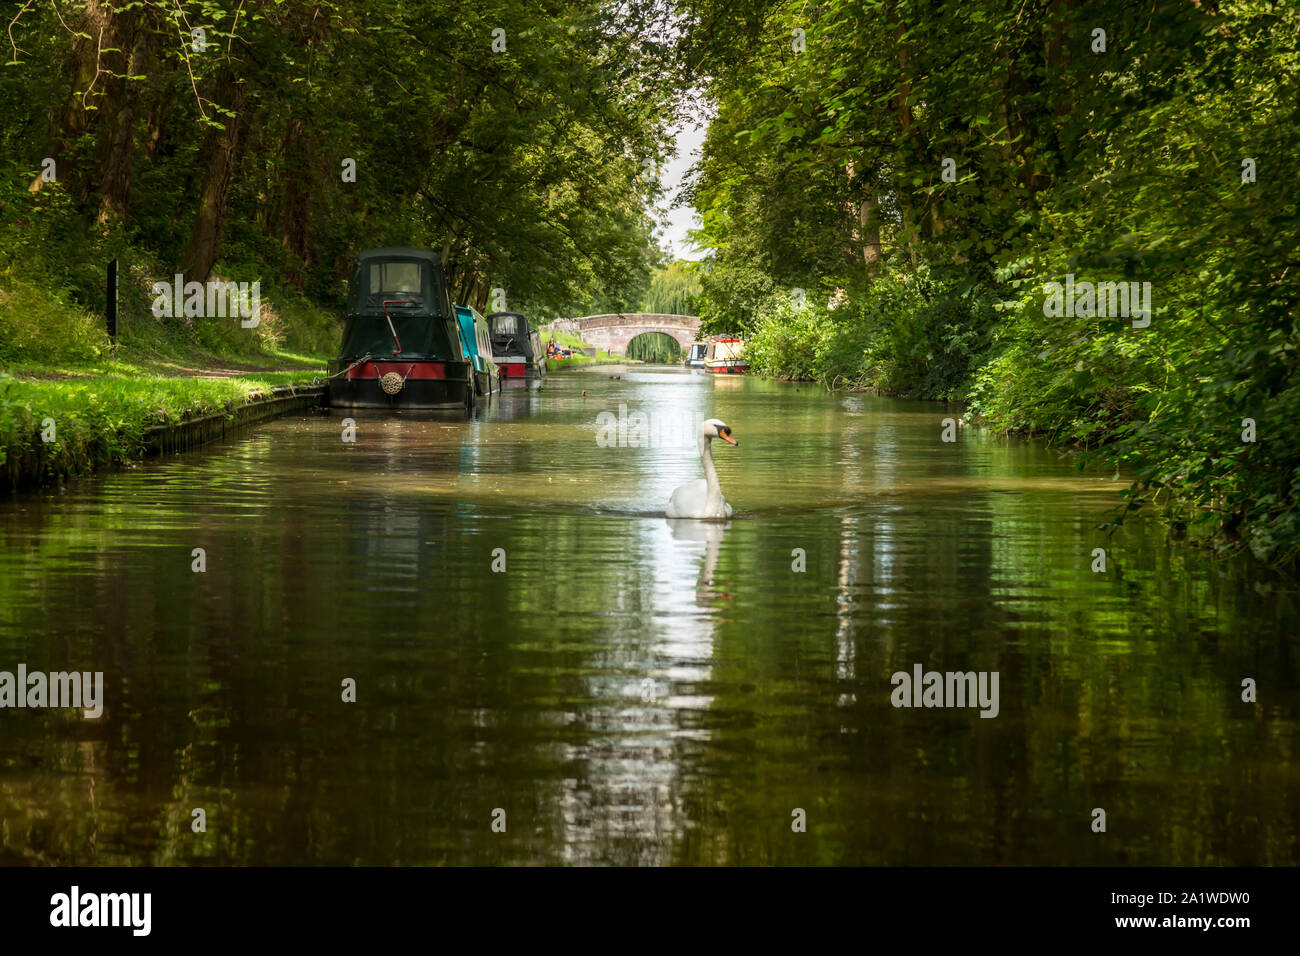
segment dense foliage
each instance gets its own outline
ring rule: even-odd
[[[756,3],[739,12],[719,0],[683,0],[691,66],[710,77],[708,94],[716,108],[693,190],[704,223],[696,240],[707,248],[701,310],[709,329],[740,326],[752,335],[751,359],[768,374],[846,382],[920,397],[969,399],[973,415],[998,429],[1038,433],[1083,445],[1137,473],[1130,502],[1161,499],[1180,528],[1281,561],[1300,551],[1300,437],[1289,427],[1300,402],[1295,314],[1300,236],[1293,158],[1300,149],[1300,7],[1266,0],[1157,0],[1145,4],[1058,0],[1027,2],[892,0]],[[1059,311],[1048,302],[1046,283],[1150,282],[1151,317]]]
[[[369,245],[421,245],[443,254],[457,299],[484,309],[493,289],[501,289],[511,307],[563,309],[576,300],[634,307],[659,256],[646,210],[658,185],[641,171],[663,155],[674,74],[663,9],[639,0],[614,5],[595,0],[500,1],[452,6],[421,0],[70,0],[24,5],[10,23],[11,48],[1,82],[0,250],[18,270],[44,267],[54,284],[97,312],[102,306],[103,262],[114,254],[156,277],[177,271],[200,282],[215,274],[301,291],[318,303],[339,304],[354,252]]]
[[[660,267],[652,274],[648,288],[641,300],[639,312],[685,315],[695,315],[701,288],[698,263],[685,260],[675,260]]]

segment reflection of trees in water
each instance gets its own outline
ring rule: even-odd
[[[105,671],[106,710],[97,722],[50,711],[6,712],[0,762],[0,862],[87,863],[237,862],[984,863],[1280,863],[1294,859],[1300,816],[1290,795],[1297,727],[1291,596],[1255,592],[1249,568],[1232,563],[1207,573],[1199,559],[1135,523],[1111,544],[1113,579],[1087,572],[1096,532],[1085,511],[1026,482],[1008,492],[935,490],[933,476],[1039,477],[1028,451],[969,448],[954,460],[849,425],[798,448],[813,471],[840,470],[846,485],[889,485],[893,492],[851,508],[753,514],[725,525],[571,514],[487,517],[423,494],[422,469],[475,469],[498,448],[409,451],[399,435],[339,454],[334,421],[298,441],[276,431],[227,447],[218,462],[196,456],[70,488],[59,506],[0,511],[0,665]],[[888,675],[917,663],[936,669],[999,669],[1003,714],[983,721],[973,711],[893,710]],[[1267,678],[1274,692],[1255,707],[1239,703],[1240,677]],[[1087,830],[1091,807],[1106,807],[1113,832],[1103,841]],[[484,574],[496,546],[507,549],[508,573]],[[190,573],[190,548],[208,548],[208,573]],[[358,679],[358,704],[338,700],[342,676]],[[809,833],[789,832],[793,807],[808,811]],[[526,469],[537,448],[523,441],[508,450]],[[207,810],[208,834],[190,832],[192,808]],[[493,807],[508,811],[508,833],[489,831]],[[806,549],[807,573],[792,574],[790,551]],[[643,678],[654,677],[657,700],[641,700]]]
[[[681,743],[672,859],[685,863],[1043,863],[1146,863],[1265,862],[1295,853],[1300,815],[1281,796],[1295,714],[1267,744],[1258,739],[1227,675],[1260,670],[1252,649],[1264,650],[1291,687],[1295,669],[1278,657],[1285,641],[1222,634],[1214,653],[1185,634],[1253,615],[1241,581],[1212,594],[1186,567],[1168,567],[1169,550],[1149,529],[1128,553],[1148,570],[1119,592],[1086,573],[1094,528],[1089,521],[1044,521],[1034,502],[1016,494],[928,495],[893,495],[858,512],[739,523],[711,576],[764,584],[740,589],[737,612],[716,617],[707,750]],[[889,675],[918,662],[937,669],[1000,671],[1003,715],[982,721],[975,710],[896,711],[889,705]],[[1091,840],[1087,813],[1098,805],[1133,828],[1123,840]],[[866,448],[860,457],[843,448],[836,461],[851,481],[878,480],[871,461],[886,450]],[[803,807],[814,824],[805,835],[790,832],[790,810]],[[807,577],[790,574],[790,550],[808,548]],[[1269,790],[1234,782],[1268,778],[1279,785]],[[996,464],[975,456],[965,466],[977,473]],[[1262,835],[1249,820],[1271,820]]]

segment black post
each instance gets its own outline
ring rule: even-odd
[[[117,344],[118,326],[118,260],[115,258],[108,263],[107,276],[107,307],[106,314],[108,335],[113,345]]]

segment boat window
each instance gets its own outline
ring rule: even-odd
[[[414,262],[391,261],[370,264],[370,279],[369,284],[371,293],[409,293],[420,294],[421,288],[420,263]]]
[[[517,323],[517,317],[512,315],[499,315],[492,318],[492,332],[494,335],[515,334],[519,331]]]

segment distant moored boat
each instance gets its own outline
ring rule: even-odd
[[[709,339],[703,361],[704,368],[710,373],[725,374],[740,374],[748,371],[748,362],[743,356],[745,340],[732,336],[719,336]]]
[[[511,312],[498,312],[487,315],[492,341],[493,359],[499,367],[503,381],[515,381],[540,386],[546,375],[545,352],[538,333],[521,313]]]

